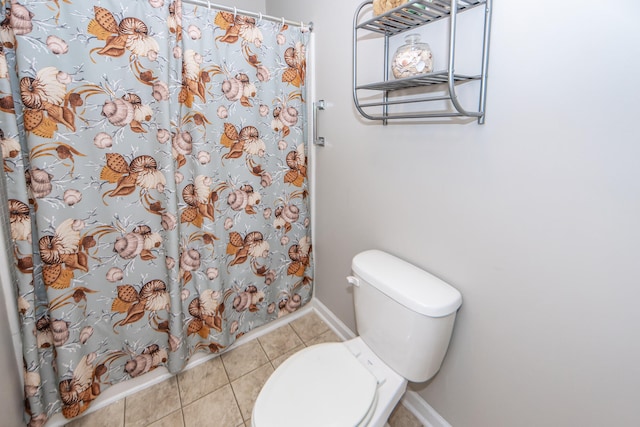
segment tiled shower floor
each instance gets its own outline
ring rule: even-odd
[[[68,423],[67,427],[249,427],[252,409],[259,391],[270,375],[287,357],[306,346],[324,342],[342,341],[320,318],[315,312],[311,312],[267,334],[252,340],[222,355],[160,383],[145,389],[86,416]],[[389,421],[390,427],[418,427],[422,424],[399,403]]]

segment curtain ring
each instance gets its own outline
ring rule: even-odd
[[[285,25],[285,19],[283,16],[281,19],[281,26],[284,27]]]
[[[261,23],[263,18],[262,15],[261,11],[260,13],[259,11],[259,18],[258,23]]]
[[[237,14],[237,9],[234,5],[234,21],[235,21]]]
[[[211,9],[211,1],[209,0],[207,0],[207,4],[209,12]]]

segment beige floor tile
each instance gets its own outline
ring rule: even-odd
[[[271,359],[272,366],[273,364],[274,369],[276,369],[286,360],[291,356],[297,352],[305,348],[305,346],[301,345],[272,360]]]
[[[125,404],[125,399],[122,399],[104,408],[72,421],[65,426],[69,427],[120,427],[124,426]]]
[[[232,390],[230,385],[226,385],[221,388],[199,399],[183,408],[184,419],[185,427],[198,427],[209,426],[234,427],[242,424],[243,418],[237,404]]]
[[[258,339],[269,359],[272,360],[303,344],[301,340],[289,324],[281,327],[270,333],[259,338]]]
[[[148,427],[184,427],[184,423],[182,410],[180,409],[161,419],[147,426]]]
[[[125,399],[125,427],[142,427],[161,419],[182,407],[181,406],[176,376],[143,390]]]
[[[400,403],[399,403],[394,410],[391,415],[388,422],[391,427],[422,427],[422,423],[408,410]]]
[[[313,339],[329,330],[329,328],[314,311],[304,316],[291,322],[290,325],[303,341],[306,344]]]
[[[253,340],[233,350],[222,355],[222,361],[230,381],[232,381],[256,369],[269,361],[260,343],[256,340]]]
[[[229,381],[220,357],[217,357],[202,364],[180,373],[177,377],[182,405],[185,406],[229,383]]]
[[[249,420],[251,417],[254,403],[261,389],[274,370],[269,362],[261,367],[232,382],[231,385],[242,414],[243,420]]]
[[[307,346],[311,346],[316,344],[334,342],[341,342],[342,340],[331,330],[327,330],[327,331],[316,337],[307,342]]]

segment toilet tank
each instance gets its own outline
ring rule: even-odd
[[[390,254],[377,250],[368,250],[353,257],[352,266],[353,276],[348,279],[354,285],[354,304],[358,334],[373,351],[390,367],[405,378],[414,382],[423,382],[433,377],[440,368],[449,344],[457,311],[462,301],[460,292],[448,284],[427,272]]]

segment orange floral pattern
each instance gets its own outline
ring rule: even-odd
[[[253,328],[299,309],[312,297],[313,269],[308,196],[305,82],[307,33],[280,23],[184,4],[180,0],[107,1],[91,6],[75,0],[32,2],[0,0],[0,140],[14,258],[18,280],[15,291],[23,328],[26,419],[31,427],[40,426],[56,411],[69,418],[82,414],[109,385],[146,374],[161,365],[178,373],[196,351],[221,352]]]

